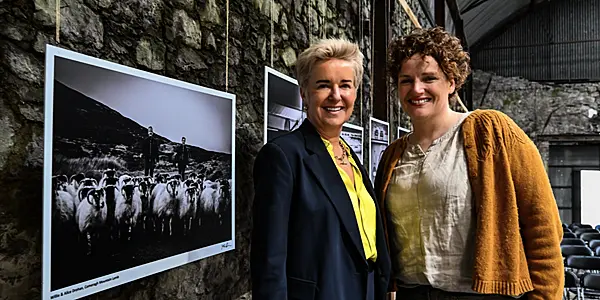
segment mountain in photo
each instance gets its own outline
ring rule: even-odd
[[[53,118],[53,148],[55,165],[58,160],[89,158],[89,159],[107,157],[115,158],[125,163],[124,169],[131,171],[143,171],[142,144],[147,135],[147,128],[107,106],[55,80],[54,85]],[[219,160],[230,159],[231,155],[212,151],[188,144],[189,154],[189,165],[191,169],[208,160]],[[155,133],[154,137],[160,144],[158,169],[162,165],[166,168],[173,166],[172,157],[173,153],[180,144]]]

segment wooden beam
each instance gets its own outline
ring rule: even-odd
[[[415,26],[415,27],[420,28],[422,28],[417,18],[410,7],[406,1],[407,0],[399,0],[400,3],[403,8]]]

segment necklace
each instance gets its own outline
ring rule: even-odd
[[[334,155],[335,159],[339,161],[340,165],[346,165],[348,164],[347,157],[347,151],[344,145],[340,139],[339,144],[342,150],[342,153],[341,157]]]

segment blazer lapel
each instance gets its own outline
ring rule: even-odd
[[[307,148],[312,154],[304,159],[304,163],[308,169],[312,172],[321,187],[333,205],[343,226],[349,234],[352,242],[359,252],[362,259],[366,265],[365,255],[352,203],[345,186],[334,163],[318,133],[311,123],[306,118],[300,129],[305,138]]]

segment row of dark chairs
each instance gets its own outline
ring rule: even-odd
[[[596,299],[600,298],[600,274],[596,273],[587,273],[580,277],[579,277],[574,273],[570,271],[565,271],[565,288],[563,298],[568,300],[573,299],[585,299],[586,295],[589,298]],[[571,298],[570,293],[574,293],[575,297]]]
[[[583,299],[587,298],[600,299],[600,224],[594,228],[588,224],[579,224],[575,223],[569,225],[563,224],[563,239],[561,242],[561,249],[564,260],[565,270],[565,287],[563,299]]]

